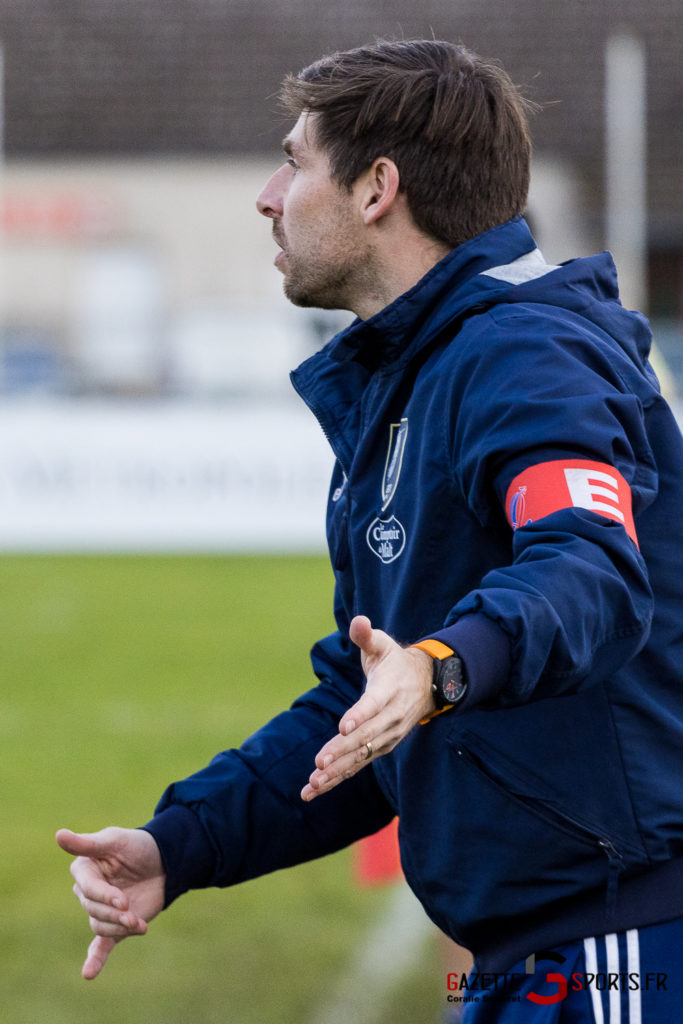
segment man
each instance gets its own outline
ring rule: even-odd
[[[607,253],[555,267],[545,263],[522,218],[528,187],[530,148],[523,100],[501,68],[447,42],[380,43],[324,59],[284,82],[283,99],[297,121],[283,144],[287,159],[262,189],[257,208],[271,220],[286,294],[296,305],[351,309],[359,319],[293,373],[293,385],[318,417],[336,456],[327,520],[338,630],[311,651],[318,685],[236,750],[220,754],[199,773],[170,787],[144,830],[110,829],[91,835],[58,832],[59,844],[74,855],[75,890],[96,932],[83,972],[94,978],[117,940],[144,932],[150,919],[188,888],[230,884],[337,849],[379,829],[398,813],[404,874],[434,921],[476,957],[477,970],[496,973],[496,1000],[484,998],[466,1008],[476,1022],[529,1020],[535,1004],[562,1004],[563,1021],[616,1021],[620,1000],[633,1021],[678,1020],[683,1002],[672,968],[683,936],[683,548],[679,526],[683,497],[683,443],[646,360],[650,339],[646,321],[619,305],[614,267]],[[649,992],[646,971],[669,976],[667,992]],[[585,979],[617,978],[602,987]]]

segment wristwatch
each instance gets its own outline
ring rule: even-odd
[[[427,639],[412,645],[428,654],[432,659],[432,691],[437,710],[422,721],[427,721],[434,715],[453,708],[463,700],[467,691],[467,684],[463,662],[458,654],[442,642],[432,639]]]

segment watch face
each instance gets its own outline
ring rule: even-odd
[[[461,659],[454,655],[436,663],[435,667],[439,666],[435,681],[438,699],[442,705],[458,703],[464,695],[466,688],[463,676],[463,668]]]
[[[444,698],[449,702],[454,702],[460,694],[462,683],[450,675],[444,682],[443,687]]]

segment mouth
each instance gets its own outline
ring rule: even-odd
[[[277,267],[285,256],[284,246],[284,242],[282,241],[273,233],[273,239],[280,250],[276,255],[274,259],[274,265]]]

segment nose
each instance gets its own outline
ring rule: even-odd
[[[273,218],[282,217],[284,196],[286,191],[286,185],[287,173],[289,169],[287,164],[283,164],[268,180],[258,196],[256,202],[258,211],[264,216]]]

